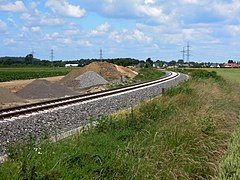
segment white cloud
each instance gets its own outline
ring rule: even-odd
[[[86,11],[79,6],[75,6],[71,4],[66,1],[62,0],[48,0],[45,5],[48,7],[50,7],[53,12],[57,12],[62,14],[66,16],[72,17],[79,18],[85,15]]]
[[[24,25],[21,29],[22,32],[28,32],[30,30],[25,26]]]
[[[35,32],[40,31],[40,27],[39,26],[35,26],[31,28],[33,32]]]
[[[147,4],[152,4],[156,3],[156,0],[145,0],[144,3]]]
[[[73,41],[69,38],[58,38],[57,41],[61,43],[67,44],[71,44],[72,42]]]
[[[17,12],[23,12],[27,10],[27,9],[22,1],[15,1],[15,3],[1,4],[0,5],[0,10],[4,11]]]
[[[61,35],[57,32],[55,32],[51,34],[47,33],[47,35],[46,33],[43,39],[46,40],[52,40],[60,36]]]
[[[79,30],[77,29],[69,29],[71,30],[66,30],[64,33],[64,34],[69,35],[75,35],[79,33]]]
[[[30,21],[34,21],[35,19],[31,14],[27,13],[23,13],[21,16],[21,20],[22,19],[28,22]]]
[[[102,24],[98,26],[93,30],[90,32],[90,35],[93,36],[104,34],[109,31],[109,30],[111,26],[106,22],[107,23]]]
[[[0,21],[0,30],[2,31],[6,31],[7,29],[7,24],[1,20]]]
[[[133,33],[127,36],[127,39],[132,40],[137,40],[135,41],[150,43],[152,40],[152,38],[147,36],[142,32],[138,30],[134,30]]]
[[[8,38],[4,40],[4,45],[8,45],[15,44],[16,43],[15,39],[11,38]]]
[[[41,19],[39,23],[41,25],[46,25],[50,26],[63,25],[64,24],[64,20],[63,20],[59,18],[49,18],[45,17]]]
[[[183,3],[192,4],[197,4],[201,3],[202,0],[183,0]]]
[[[230,3],[215,1],[213,4],[213,9],[219,14],[225,17],[232,18],[230,19],[235,19],[240,13],[240,1],[238,0],[234,0]]]
[[[77,45],[90,47],[94,45],[89,41],[87,40],[79,40],[81,41],[77,41]]]
[[[150,43],[152,42],[152,38],[146,35],[145,34],[144,32],[137,30],[130,31],[125,29],[123,29],[123,30],[119,32],[115,31],[110,33],[108,37],[113,40],[117,42],[118,43],[122,43],[123,41],[132,42]]]

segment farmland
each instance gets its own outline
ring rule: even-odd
[[[212,70],[216,71],[219,75],[230,80],[236,81],[236,82],[240,83],[240,68],[226,68],[224,69],[220,68],[222,69],[217,68],[211,69],[213,68],[209,69],[210,68],[206,69],[212,71]]]
[[[57,76],[61,76],[65,75],[75,68],[53,67],[55,68],[47,67],[37,68],[31,67],[28,67],[24,68],[0,68],[0,82],[10,81],[15,80],[22,80],[40,78]]]

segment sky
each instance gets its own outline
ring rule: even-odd
[[[150,57],[153,61],[160,60],[164,60],[168,61],[182,59],[183,55],[182,51],[189,42],[190,48],[190,60],[200,62],[225,62],[230,59],[239,61],[240,53],[240,0],[0,0],[0,56],[20,56],[24,57],[28,54],[33,52],[35,58],[51,60],[51,50],[53,48],[54,60],[69,60],[85,58],[99,58],[101,48],[103,52],[103,58],[123,58],[127,57],[141,60],[145,60]]]

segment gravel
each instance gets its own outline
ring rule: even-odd
[[[34,99],[51,98],[55,98],[67,96],[75,95],[79,94],[69,89],[65,86],[61,84],[56,83],[52,83],[46,80],[36,80],[26,86],[22,89],[17,92],[16,93],[17,96],[22,98],[29,99]]]
[[[0,104],[10,103],[17,102],[25,102],[24,100],[19,97],[18,97],[13,93],[9,90],[5,88],[0,88]]]
[[[42,136],[47,134],[51,136],[64,133],[79,127],[87,124],[92,119],[96,119],[101,116],[110,114],[124,108],[127,108],[135,105],[139,102],[160,94],[162,92],[162,88],[168,88],[176,85],[183,80],[187,79],[187,75],[181,75],[180,77],[172,81],[142,89],[123,94],[112,96],[105,98],[101,98],[96,100],[83,103],[80,103],[66,107],[53,110],[37,114],[27,117],[20,117],[13,121],[4,122],[0,122],[0,155],[4,155],[7,151],[7,147],[21,143],[23,143],[27,141],[30,135],[38,139]]]
[[[88,71],[82,75],[81,75],[74,79],[78,81],[79,81],[79,87],[82,88],[89,88],[94,86],[103,85],[108,83],[108,81],[107,81],[101,76],[95,72],[91,71]]]

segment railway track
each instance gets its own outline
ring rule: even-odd
[[[61,98],[38,103],[29,104],[21,106],[5,109],[0,110],[0,122],[14,117],[18,117],[22,115],[29,115],[36,112],[39,112],[52,109],[58,107],[63,107],[67,105],[74,105],[74,104],[86,101],[108,96],[113,95],[117,95],[117,94],[126,92],[150,86],[159,83],[171,80],[179,76],[179,73],[172,72],[167,75],[159,79],[142,83],[131,85],[125,87],[108,90],[94,93],[92,93],[85,95],[80,95]]]

